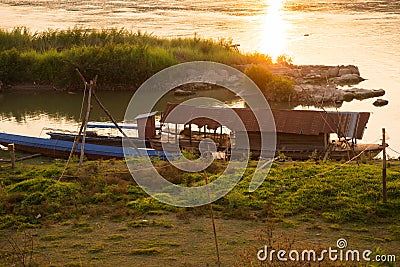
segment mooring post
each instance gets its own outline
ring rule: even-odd
[[[15,168],[16,157],[15,156],[15,148],[14,144],[8,144],[8,149],[10,153],[10,157],[11,163],[12,168]]]
[[[382,171],[383,193],[383,203],[386,203],[387,201],[387,193],[386,176],[386,145],[385,128],[382,128],[382,137],[383,155],[383,160]]]

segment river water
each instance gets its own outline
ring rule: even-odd
[[[371,89],[383,88],[387,91],[384,98],[389,100],[389,105],[378,108],[373,106],[373,99],[346,103],[338,110],[345,111],[368,111],[372,112],[364,138],[364,142],[378,142],[382,127],[386,128],[390,138],[389,143],[391,148],[400,152],[400,112],[399,108],[400,92],[400,16],[400,1],[390,0],[337,0],[333,1],[315,0],[208,0],[199,1],[185,0],[152,1],[148,0],[124,1],[91,0],[86,1],[66,0],[62,1],[46,0],[31,1],[23,0],[0,0],[0,26],[4,29],[11,29],[17,26],[27,26],[32,32],[50,29],[63,29],[75,27],[94,28],[123,28],[134,31],[139,30],[163,37],[192,37],[195,33],[199,36],[217,39],[221,38],[230,39],[243,51],[256,51],[269,54],[274,57],[283,54],[290,56],[295,64],[317,64],[330,65],[353,64],[359,66],[361,74],[367,80],[356,86]],[[0,131],[28,134],[38,136],[44,126],[59,128],[77,126],[76,120],[80,107],[80,95],[61,95],[55,92],[52,96],[37,94],[26,99],[26,93],[1,94],[0,98]],[[120,119],[124,112],[124,103],[128,104],[129,93],[120,92],[116,93],[104,93],[111,111]],[[94,112],[92,120],[107,120],[100,112]],[[234,98],[226,101],[236,103]],[[389,151],[391,155],[398,156],[396,153]]]

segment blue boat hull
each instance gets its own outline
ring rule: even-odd
[[[44,138],[31,137],[4,133],[0,133],[0,144],[6,145],[14,143],[16,149],[32,153],[39,153],[48,156],[60,158],[66,158],[68,157],[73,146],[73,142],[60,140],[56,140]],[[125,157],[123,147],[92,144],[85,144],[85,156],[90,159],[108,159],[112,158],[121,159]],[[147,155],[150,157],[165,159],[168,153],[163,151],[145,148],[139,148],[140,153],[143,155]],[[132,147],[126,150],[129,157],[138,157],[137,152]],[[80,154],[81,147],[81,143],[79,143],[75,154]]]

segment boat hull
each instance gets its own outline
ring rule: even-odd
[[[291,151],[285,150],[277,151],[276,155],[279,156],[279,155],[296,160],[321,159],[325,159],[323,158],[334,160],[349,160],[355,158],[361,157],[369,159],[373,159],[375,157],[383,150],[382,145],[376,144],[357,144],[352,148],[340,149],[334,149],[328,152],[324,151],[299,151],[301,150],[295,151]]]
[[[113,137],[98,135],[94,136],[86,136],[85,139],[85,143],[92,144],[111,146],[122,146],[122,137]],[[48,132],[50,133],[46,133],[51,137],[49,138],[56,140],[60,140],[74,142],[75,139],[77,135],[73,134],[64,133],[52,132]],[[143,140],[142,140],[135,138],[130,138],[130,141],[137,146],[140,147],[143,145]],[[147,140],[145,140],[145,144],[146,148],[151,148],[150,142]],[[81,143],[82,139],[81,137],[80,141]]]
[[[31,137],[4,133],[0,133],[0,144],[7,145],[13,143],[18,151],[19,150],[32,153],[39,153],[46,156],[61,158],[68,158],[73,146],[73,142],[61,140],[56,140],[44,138]],[[136,150],[132,148],[125,148],[125,154],[124,153],[124,148],[120,146],[109,146],[93,144],[85,144],[85,156],[89,159],[112,159],[110,158],[123,159],[126,153],[127,157],[138,157]],[[145,148],[139,148],[140,154],[152,157],[164,159],[167,157],[168,152]],[[81,149],[81,144],[79,144],[74,154],[79,156]]]
[[[383,150],[381,145],[377,144],[356,144],[354,148],[344,149],[338,149],[330,151],[326,156],[326,151],[306,150],[277,150],[274,155],[292,159],[293,160],[325,159],[338,160],[348,160],[360,157],[369,159],[373,159],[375,157]],[[176,152],[176,146],[166,142],[164,144],[156,139],[152,139],[151,142],[153,149],[164,150],[170,152]],[[194,145],[188,146],[180,146],[180,148],[189,151],[199,154],[198,146],[197,149]],[[259,159],[261,152],[260,150],[250,149],[250,154],[252,159]],[[270,155],[272,151],[267,151],[266,155]],[[243,150],[243,155],[247,155],[247,152]],[[230,149],[227,149],[228,155],[230,155]],[[240,150],[235,151],[240,153]]]

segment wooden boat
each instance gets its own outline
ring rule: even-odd
[[[88,122],[87,128],[101,128],[105,129],[116,128],[115,124],[110,122]],[[118,126],[123,129],[127,129],[136,130],[138,129],[138,124],[130,123],[118,123]],[[161,126],[160,123],[155,123],[155,127],[156,129],[160,129]],[[152,112],[151,114],[153,114]]]
[[[155,116],[157,112],[150,113],[142,114],[136,117],[138,124],[130,123],[119,123],[118,125],[121,129],[132,130],[138,130],[138,138],[130,138],[130,141],[138,147],[142,147],[151,148],[149,137],[143,134],[139,129],[140,125],[148,127],[147,123],[147,118],[150,118],[152,122],[150,126],[154,128],[154,133],[156,129],[160,129],[160,124],[155,122]],[[99,135],[96,130],[91,130],[86,132],[85,142],[89,144],[94,144],[112,146],[122,146],[122,137],[120,136]],[[45,130],[50,130],[50,132],[47,132],[51,139],[69,141],[73,142],[77,136],[76,132],[65,131],[57,129],[45,128]],[[106,122],[88,122],[87,128],[94,129],[116,129],[117,127],[114,123]],[[145,144],[143,146],[143,140],[145,140]]]
[[[383,150],[383,146],[380,144],[354,144],[354,146],[350,148],[339,148],[333,149],[330,153],[329,158],[337,160],[346,159],[351,159],[359,155],[366,158],[371,159],[375,157]]]
[[[269,111],[273,118],[264,118],[270,123],[267,125],[274,125],[274,131],[266,127],[261,130],[256,117],[254,111],[248,108],[225,108],[181,105],[169,103],[161,118],[160,123],[171,125],[175,130],[166,134],[167,138],[156,137],[149,139],[153,148],[162,149],[161,144],[165,144],[163,148],[166,152],[171,144],[179,144],[180,149],[191,150],[198,154],[199,150],[198,145],[203,138],[212,138],[217,145],[217,151],[226,150],[228,157],[231,150],[245,153],[250,150],[252,158],[256,159],[260,157],[263,148],[265,155],[271,155],[275,150],[276,154],[297,160],[306,160],[312,158],[319,159],[348,160],[357,156],[371,158],[376,157],[384,148],[378,144],[359,144],[356,140],[361,140],[370,116],[370,112],[338,112],[306,110],[279,110],[275,109]],[[274,147],[262,148],[262,140],[270,138],[275,138],[276,142]],[[229,128],[230,134],[226,139],[227,143],[218,143],[218,136],[223,137],[223,127]],[[188,133],[178,132],[178,125],[183,126]],[[192,125],[196,125],[201,133],[191,131]],[[331,134],[336,135],[339,141],[331,140]],[[249,139],[247,144],[238,141]],[[220,133],[216,135],[217,129],[220,129]],[[241,121],[244,127],[239,127]],[[234,117],[232,111],[237,114]]]
[[[343,160],[349,160],[354,158],[358,156],[363,157],[368,159],[372,159],[378,155],[383,149],[382,145],[378,144],[353,144],[353,146],[344,148],[339,146],[334,146],[334,147],[324,151],[313,150],[286,150],[284,149],[277,151],[276,155],[297,160],[320,159]]]
[[[32,153],[39,153],[47,156],[61,158],[68,158],[68,157],[73,146],[73,142],[68,141],[24,136],[4,133],[0,133],[0,144],[7,145],[13,143],[16,149]],[[112,158],[121,159],[125,157],[123,147],[121,146],[110,146],[94,144],[85,144],[85,156],[90,159],[108,159]],[[175,156],[175,154],[148,148],[139,148],[140,153],[143,155],[148,155],[148,157],[165,159],[168,155]],[[133,148],[129,148],[128,151],[129,156],[138,157],[137,153]],[[75,154],[80,154],[81,144],[79,144]]]
[[[122,146],[122,137],[118,136],[114,136],[98,135],[96,132],[92,131],[87,131],[85,141],[85,143],[112,146]],[[68,141],[73,142],[77,136],[77,134],[70,133],[66,132],[56,132],[53,131],[45,133],[50,136],[50,139]],[[131,138],[130,140],[137,146],[142,146],[143,142],[143,141],[137,138]],[[147,148],[151,148],[150,142],[147,140],[145,140],[145,145]],[[81,137],[80,141],[80,143],[82,139]]]

